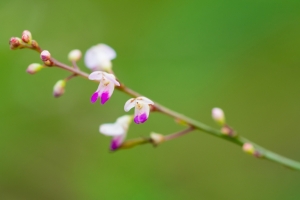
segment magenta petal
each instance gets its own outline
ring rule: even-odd
[[[137,115],[134,117],[134,121],[137,125],[138,124],[140,123],[138,118],[140,117]]]
[[[148,119],[148,115],[147,117],[146,113],[144,113],[140,115],[136,115],[134,118],[134,122],[137,124],[143,123]]]
[[[116,140],[112,140],[110,148],[112,151],[116,150],[119,146],[117,141]]]
[[[98,97],[98,92],[96,92],[92,95],[91,100],[91,102],[94,103],[97,101]]]
[[[101,96],[101,104],[105,104],[105,102],[109,100],[110,97],[108,91],[106,91],[102,93]]]
[[[140,123],[144,123],[148,118],[146,114],[147,113],[143,113],[143,114],[139,116],[139,119]]]
[[[113,151],[117,149],[121,146],[122,143],[124,138],[123,139],[123,135],[118,136],[113,137],[113,140],[112,138],[110,149]]]

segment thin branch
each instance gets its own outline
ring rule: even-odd
[[[184,135],[194,130],[195,128],[191,126],[191,127],[188,128],[179,132],[164,136],[164,141],[168,141],[174,139],[175,139]]]
[[[197,129],[223,139],[224,139],[240,146],[242,146],[246,143],[251,143],[255,148],[261,155],[261,157],[280,164],[293,169],[300,170],[300,163],[277,154],[260,146],[255,144],[249,140],[241,136],[231,137],[225,135],[219,130],[213,128],[207,125],[176,112],[161,105],[155,102],[153,109],[169,116],[175,119],[179,119],[180,121],[184,122],[194,129]],[[58,61],[53,58],[50,59],[53,65],[63,69],[81,77],[88,79],[88,74],[84,72],[79,69],[71,67]],[[122,84],[118,87],[115,88],[133,97],[143,96],[138,93]],[[126,144],[132,143],[135,144],[142,144],[152,142],[151,138],[137,138],[139,139],[130,140],[126,142],[122,146],[122,148],[126,148]],[[167,140],[173,139],[185,134],[188,130],[187,130],[167,136]],[[40,52],[43,50],[39,47],[38,49],[34,49],[38,52]]]
[[[159,145],[150,137],[140,137],[142,138],[137,138],[128,140],[123,143],[119,148],[120,149],[125,149],[135,147],[135,146],[144,144],[151,143],[155,146]],[[194,127],[188,127],[188,128],[178,132],[163,136],[164,139],[161,142],[169,141],[175,139],[184,135],[194,130]]]

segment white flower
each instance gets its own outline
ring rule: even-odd
[[[110,148],[111,150],[115,150],[120,147],[124,140],[125,140],[128,129],[130,124],[132,120],[132,116],[128,115],[124,115],[126,116],[119,117],[116,121],[115,123],[109,123],[100,125],[99,132],[107,136],[113,136],[113,137]]]
[[[136,97],[138,98],[133,98],[129,99],[125,104],[124,109],[127,113],[131,108],[135,107],[134,122],[137,124],[143,123],[147,120],[149,116],[150,108],[149,104],[154,105],[154,102],[149,99],[145,97]]]
[[[98,70],[105,71],[110,71],[112,67],[111,59],[112,60],[116,58],[116,52],[109,46],[105,44],[99,44],[94,46],[93,46],[89,49],[87,51],[84,58],[85,65],[90,69],[94,71]]]
[[[90,74],[89,77],[90,80],[99,80],[100,82],[100,83],[97,90],[96,91],[92,96],[91,98],[91,102],[94,103],[96,102],[98,98],[101,98],[101,104],[104,104],[110,98],[113,93],[115,86],[120,86],[120,83],[118,82],[113,74],[109,74],[105,72],[99,71],[95,71]]]

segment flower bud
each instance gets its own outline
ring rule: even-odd
[[[46,61],[50,60],[51,56],[50,52],[46,50],[43,50],[40,55],[40,57],[42,61]]]
[[[238,136],[237,135],[237,133],[229,126],[225,124],[221,129],[221,132],[226,135],[232,137]]]
[[[79,59],[80,61],[80,59],[82,55],[81,51],[77,49],[74,49],[76,50],[72,50],[68,55],[68,59],[71,61],[73,61],[77,62]]]
[[[21,46],[21,44],[22,40],[20,38],[16,37],[12,37],[9,42],[11,50],[12,49],[16,49]]]
[[[36,63],[32,63],[34,64],[30,64],[27,69],[26,72],[30,74],[34,74],[39,71],[44,67],[43,65]]]
[[[38,43],[34,40],[31,41],[31,46],[36,49],[39,47]]]
[[[250,143],[244,143],[243,147],[243,151],[252,155],[255,153],[255,150],[252,144]]]
[[[225,124],[225,118],[223,110],[219,108],[213,108],[212,111],[212,117],[218,124],[223,125]]]
[[[154,145],[157,145],[163,142],[164,140],[164,135],[156,133],[155,134],[154,132],[150,134],[150,137]]]
[[[54,85],[53,92],[54,97],[59,97],[64,94],[65,90],[66,82],[66,80],[60,80]]]
[[[261,158],[263,157],[263,155],[260,151],[256,150],[252,144],[250,143],[244,143],[243,147],[243,151],[254,156],[254,157]]]
[[[24,30],[22,34],[22,38],[23,42],[27,43],[31,43],[32,37],[31,33],[29,32],[31,31],[25,30]]]
[[[44,60],[44,64],[47,66],[52,66],[53,64],[53,62],[49,60],[45,61]]]

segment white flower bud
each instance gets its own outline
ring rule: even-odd
[[[54,97],[58,97],[64,94],[65,90],[66,82],[66,80],[60,80],[54,85],[53,92]]]
[[[223,110],[219,108],[213,108],[212,111],[212,117],[218,124],[223,125],[225,124],[225,118]]]
[[[161,143],[165,140],[164,137],[164,135],[152,132],[150,135],[151,141],[152,139],[153,144],[157,145]]]
[[[80,60],[82,56],[82,54],[80,50],[76,49],[71,51],[70,52],[68,55],[68,59],[71,61],[75,61],[76,62]]]
[[[32,63],[34,64],[30,64],[27,69],[26,72],[30,74],[34,74],[39,71],[43,68],[44,68],[44,66],[40,64],[36,63]]]

